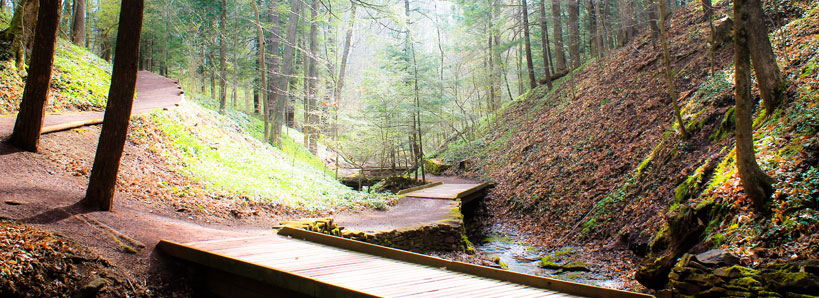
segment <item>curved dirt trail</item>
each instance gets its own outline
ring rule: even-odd
[[[184,98],[182,91],[178,84],[171,80],[162,76],[146,71],[139,71],[138,76],[136,90],[137,94],[132,109],[132,115],[144,113],[160,108],[167,108],[175,106],[181,103]],[[66,130],[87,125],[93,125],[101,123],[104,113],[95,111],[90,111],[86,112],[73,112],[54,114],[48,114],[45,116],[42,130],[44,134],[53,132]],[[11,134],[16,119],[14,115],[0,117],[0,139],[5,139]]]

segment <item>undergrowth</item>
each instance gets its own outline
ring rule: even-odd
[[[111,67],[110,63],[98,57],[86,49],[59,38],[55,53],[51,87],[47,104],[47,109],[54,112],[98,110],[103,109],[107,101],[111,72]],[[0,62],[0,114],[6,114],[16,112],[19,106],[25,86],[26,72],[16,69],[13,59]]]

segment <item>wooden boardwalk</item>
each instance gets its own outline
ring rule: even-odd
[[[284,228],[277,235],[198,242],[183,244],[162,240],[158,246],[165,253],[206,268],[210,271],[207,284],[211,292],[226,297],[275,297],[279,296],[338,297],[581,297],[644,297],[644,295],[583,285],[435,258],[427,256],[297,229]]]
[[[439,199],[448,199],[452,200],[459,199],[466,203],[484,194],[485,190],[489,187],[489,184],[485,183],[480,184],[443,184],[431,185],[427,187],[414,190],[411,189],[407,192],[398,193],[406,197]]]

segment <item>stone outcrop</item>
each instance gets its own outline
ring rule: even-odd
[[[798,261],[769,265],[758,269],[754,269],[737,265],[738,259],[732,255],[718,250],[704,253],[696,256],[686,253],[677,263],[669,275],[668,288],[657,292],[657,297],[816,297],[819,291],[819,260]]]

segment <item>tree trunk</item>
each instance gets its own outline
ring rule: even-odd
[[[339,70],[338,81],[334,90],[334,101],[338,102],[340,100],[342,91],[344,86],[344,82],[348,61],[355,24],[356,14],[357,5],[353,2],[351,2],[351,7],[348,26],[346,30],[345,35],[344,43],[342,53],[341,64]]]
[[[780,104],[784,95],[786,85],[782,78],[768,35],[768,31],[764,22],[765,16],[761,6],[760,0],[746,0],[745,5],[749,18],[746,25],[749,33],[750,51],[751,58],[758,82],[761,96],[763,100],[767,115],[771,115]]]
[[[279,87],[280,80],[282,80],[280,72],[280,57],[281,53],[280,48],[280,20],[277,1],[271,1],[269,5],[270,22],[271,24],[268,46],[268,53],[265,57],[265,62],[267,66],[268,79],[266,88],[267,94],[266,105],[270,127],[267,137],[267,141],[271,144],[278,145],[280,140],[281,128],[281,117],[277,118],[277,113],[281,114],[278,109],[278,104],[279,98],[286,95],[280,94]],[[273,128],[278,125],[277,129]]]
[[[753,22],[750,6],[755,0],[734,0],[734,37],[735,59],[735,94],[736,106],[735,110],[736,122],[736,153],[737,167],[742,185],[746,193],[752,200],[754,209],[760,213],[768,213],[767,206],[770,196],[774,192],[771,184],[775,181],[761,170],[755,158],[752,121],[753,105],[753,99],[751,95],[750,56],[749,42],[753,42],[751,37],[753,29],[748,22]]]
[[[264,134],[265,140],[268,140],[269,128],[269,106],[265,90],[267,87],[267,70],[265,60],[265,46],[264,31],[261,24],[260,14],[256,0],[251,0],[254,14],[257,34],[257,48],[258,56],[256,62],[259,67],[259,85],[257,89],[262,91],[254,91],[254,108],[256,113],[258,114],[260,109],[260,100],[259,96],[262,96],[261,100],[264,104]]]
[[[86,0],[74,0],[72,29],[71,34],[72,40],[74,44],[84,47],[85,46],[86,32],[85,24],[86,14]]]
[[[569,49],[571,60],[571,65],[573,69],[580,66],[580,54],[579,17],[579,7],[578,0],[569,0],[568,10],[569,38]]]
[[[555,63],[555,72],[559,72],[566,69],[566,60],[564,52],[563,38],[561,16],[560,4],[560,0],[552,0],[553,35],[555,48],[554,65]]]
[[[316,98],[317,92],[316,88],[317,84],[317,62],[316,58],[317,52],[317,22],[318,0],[312,0],[311,7],[309,42],[309,46],[310,54],[308,58],[308,70],[307,87],[308,91],[306,119],[305,134],[308,135],[308,148],[310,152],[317,156],[318,154],[318,128],[316,118]]]
[[[544,64],[544,71],[545,81],[549,89],[553,88],[551,77],[550,66],[550,47],[548,41],[548,32],[546,15],[545,10],[545,0],[540,0],[539,5],[539,15],[541,30],[541,35],[542,53]]]
[[[710,72],[713,74],[715,70],[715,35],[715,29],[713,21],[713,7],[711,4],[711,0],[702,0],[701,3],[704,16],[708,21],[709,25],[708,52],[710,68]]]
[[[226,29],[226,20],[227,22],[226,13],[227,7],[226,0],[221,1],[219,32],[219,40],[220,48],[219,52],[220,56],[220,68],[219,72],[220,80],[220,101],[219,112],[223,114],[225,113],[227,98],[226,86],[227,80],[226,59],[227,43],[225,39],[227,34]]]
[[[528,75],[530,84],[530,88],[533,89],[537,87],[537,80],[535,74],[532,56],[530,37],[529,31],[528,10],[527,0],[521,0],[521,11],[523,19],[523,27],[525,47],[526,60],[528,71]]]
[[[39,17],[37,21],[37,27],[34,38],[34,46],[28,76],[18,114],[12,134],[7,142],[27,151],[37,152],[44,115],[48,96],[55,50],[56,38],[59,24],[58,22],[61,9],[59,0],[43,0],[38,10]]]
[[[108,102],[105,112],[102,129],[86,196],[83,201],[86,205],[105,211],[111,211],[118,170],[126,139],[135,90],[139,52],[139,43],[142,25],[144,4],[143,0],[122,0],[119,24],[128,24],[128,26],[119,26]]]
[[[586,9],[589,17],[589,37],[590,49],[589,54],[591,58],[598,57],[599,53],[599,40],[597,20],[597,11],[596,6],[593,0],[588,0]]]
[[[281,93],[277,101],[277,106],[274,112],[272,132],[271,136],[274,142],[277,146],[281,146],[281,138],[282,126],[285,124],[286,116],[289,112],[288,106],[289,96],[288,88],[290,84],[290,79],[294,73],[295,52],[296,38],[299,21],[299,17],[301,9],[301,0],[291,0],[291,8],[288,22],[287,35],[287,40],[285,46],[285,51],[283,57],[283,63],[281,71],[282,75],[279,78],[279,85],[278,90]]]
[[[674,81],[672,68],[670,60],[670,53],[666,34],[665,13],[665,0],[656,0],[659,4],[660,18],[660,22],[659,26],[661,43],[663,51],[663,59],[665,71],[665,76],[667,83],[668,94],[670,98],[674,115],[680,129],[681,136],[684,138],[688,138],[688,132],[681,116],[681,112],[677,102],[678,96]]]

